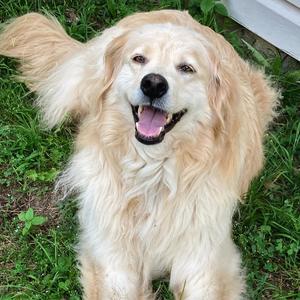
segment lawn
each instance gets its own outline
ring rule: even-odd
[[[249,191],[234,218],[234,238],[242,253],[244,266],[247,271],[248,295],[249,299],[300,299],[300,264],[299,260],[300,238],[300,219],[299,215],[300,189],[300,68],[298,63],[288,64],[289,58],[284,54],[276,50],[266,53],[259,51],[241,38],[242,28],[224,16],[226,12],[218,2],[210,0],[186,1],[163,1],[74,0],[0,0],[0,22],[32,11],[47,12],[57,17],[71,36],[81,41],[85,41],[123,17],[133,12],[165,8],[174,8],[183,9],[189,3],[188,10],[196,19],[224,35],[233,45],[240,55],[266,71],[274,83],[282,92],[281,106],[278,110],[279,114],[266,136],[265,147],[266,158],[265,167],[258,178],[254,180]],[[67,120],[62,126],[51,131],[44,131],[39,124],[39,116],[33,105],[35,95],[29,93],[24,85],[16,81],[16,61],[0,57],[0,299],[81,299],[81,289],[78,282],[74,247],[77,237],[76,202],[73,197],[63,202],[56,202],[57,196],[52,193],[55,180],[65,165],[72,150],[72,139],[77,127],[71,120]],[[168,289],[167,280],[154,282],[154,287],[162,299],[173,299]]]

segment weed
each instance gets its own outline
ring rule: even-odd
[[[24,222],[24,227],[22,231],[22,233],[24,236],[28,234],[37,226],[44,224],[47,220],[48,219],[42,216],[36,215],[35,216],[34,210],[30,207],[26,212],[24,211],[19,214],[18,217],[20,221]]]

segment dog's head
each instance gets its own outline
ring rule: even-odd
[[[172,131],[191,132],[196,122],[202,121],[206,122],[211,113],[207,93],[211,78],[211,65],[208,50],[205,46],[206,41],[198,34],[189,29],[168,24],[155,24],[153,25],[146,25],[126,33],[112,41],[106,52],[107,69],[115,68],[111,86],[114,96],[123,103],[125,113],[129,112],[130,107],[132,116],[130,121],[135,128],[135,137],[142,143],[147,145],[161,143]],[[123,44],[121,50],[119,44],[121,40]],[[116,48],[120,51],[115,57]]]
[[[135,137],[142,144],[151,145],[161,143],[169,144],[182,138],[188,138],[195,139],[199,127],[209,127],[214,133],[221,130],[225,123],[227,106],[231,106],[236,97],[235,92],[237,88],[232,88],[234,80],[234,75],[227,76],[227,69],[222,67],[213,40],[209,40],[206,35],[192,28],[168,23],[162,24],[158,23],[126,28],[124,33],[112,40],[107,47],[105,54],[106,76],[104,93],[107,97],[119,102],[124,119],[135,129]]]

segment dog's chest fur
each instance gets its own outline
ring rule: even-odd
[[[124,196],[122,208],[124,221],[129,220],[132,224],[133,228],[131,228],[137,235],[140,239],[151,243],[151,236],[153,239],[153,243],[160,243],[157,232],[161,231],[165,227],[170,227],[171,216],[174,212],[176,194],[178,186],[178,176],[174,159],[170,158],[154,159],[148,156],[144,152],[144,157],[126,157],[122,162],[122,177],[124,192]]]
[[[162,269],[169,269],[180,248],[186,246],[186,240],[191,241],[190,236],[194,237],[193,242],[210,239],[206,234],[206,228],[220,218],[224,219],[224,214],[229,214],[227,198],[231,198],[232,195],[219,194],[218,183],[210,179],[192,178],[186,183],[179,172],[175,156],[159,158],[154,158],[155,153],[151,152],[151,157],[147,152],[130,153],[122,158],[119,164],[121,172],[117,172],[113,166],[116,162],[102,152],[89,150],[80,152],[74,159],[77,163],[71,169],[78,179],[82,189],[79,215],[83,233],[82,238],[95,252],[95,256],[101,256],[107,247],[105,240],[114,242],[108,247],[118,247],[135,256],[150,261],[154,269],[158,266],[160,270],[154,271],[160,273]],[[208,231],[215,239],[222,235],[228,228],[229,224],[221,224],[213,231]],[[83,229],[89,228],[88,232]],[[230,216],[225,219],[230,220]]]

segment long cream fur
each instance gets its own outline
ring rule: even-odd
[[[165,10],[147,13],[139,13],[128,17],[85,44],[80,43],[68,37],[56,20],[34,13],[17,18],[7,25],[0,36],[0,54],[19,59],[22,75],[31,90],[36,91],[45,122],[50,128],[62,121],[67,113],[79,115],[81,121],[74,154],[59,184],[67,189],[78,193],[80,230],[79,258],[85,299],[153,299],[150,280],[170,274],[170,286],[176,299],[195,300],[232,300],[243,299],[244,283],[239,254],[231,238],[231,228],[232,216],[240,198],[246,191],[253,177],[257,175],[263,164],[262,137],[274,114],[277,97],[276,91],[272,89],[262,72],[254,69],[241,59],[223,37],[196,22],[185,12]],[[188,112],[166,136],[162,143],[151,146],[142,145],[134,138],[134,124],[129,103],[137,92],[143,70],[129,62],[133,49],[146,52],[154,60],[145,67],[151,71],[162,72],[170,82],[170,109],[175,110],[189,104]],[[199,71],[192,77],[184,77],[169,66],[177,59],[184,59],[187,54],[193,59]]]

